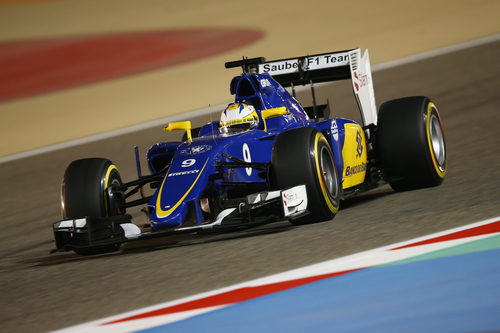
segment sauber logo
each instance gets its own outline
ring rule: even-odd
[[[259,65],[259,73],[268,73],[272,75],[277,75],[289,73],[299,72],[299,70],[314,70],[339,66],[345,66],[349,64],[349,56],[348,52],[342,52],[340,53],[334,53],[315,56],[305,57],[272,62]]]
[[[363,150],[362,137],[360,131],[357,131],[356,139],[357,145],[357,150],[356,158],[360,158],[362,155]]]
[[[358,92],[360,88],[368,85],[369,83],[369,79],[368,75],[364,74],[358,74],[357,71],[354,71],[354,77],[353,79],[356,90]]]

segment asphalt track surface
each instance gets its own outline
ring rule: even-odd
[[[106,156],[117,164],[125,180],[135,177],[132,147],[138,144],[143,154],[153,142],[174,138],[161,132],[161,127],[2,164],[0,178],[2,184],[0,233],[0,320],[4,331],[43,331],[56,329],[272,274],[466,224],[498,215],[500,204],[500,140],[497,133],[500,126],[500,63],[500,41],[375,73],[373,74],[377,104],[390,99],[412,95],[429,95],[437,105],[444,123],[448,156],[448,175],[440,187],[409,192],[397,193],[386,186],[344,202],[340,211],[333,221],[294,228],[287,223],[279,223],[249,232],[228,234],[193,241],[181,240],[176,244],[139,244],[143,247],[107,255],[80,257],[73,253],[47,254],[53,248],[51,224],[59,218],[59,185],[66,165],[74,159],[93,156]],[[328,97],[336,115],[356,117],[350,86],[342,84],[320,86],[317,92],[321,100]],[[132,211],[139,225],[143,220],[139,211]],[[208,116],[193,123],[200,124],[209,120]],[[218,118],[218,110],[214,110],[212,118]]]

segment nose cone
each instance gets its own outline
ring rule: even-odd
[[[163,228],[179,227],[183,223],[186,217],[188,209],[188,203],[199,199],[200,194],[204,191],[208,180],[208,173],[206,169],[209,161],[210,157],[205,154],[191,155],[183,155],[181,146],[173,159],[172,164],[161,185],[149,203],[151,227],[154,231]]]
[[[163,228],[168,228],[177,227],[181,226],[185,219],[187,214],[187,203],[182,203],[175,209],[169,215],[162,218],[158,217],[156,210],[151,211],[150,216],[150,222],[152,230],[156,231]]]

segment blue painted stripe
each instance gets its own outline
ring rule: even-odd
[[[139,332],[198,332],[202,331],[219,332],[434,332],[496,331],[500,329],[500,248],[486,251],[477,252],[408,263],[392,266],[383,266],[366,269],[345,275],[320,281],[289,290],[255,299],[185,320],[145,330]]]

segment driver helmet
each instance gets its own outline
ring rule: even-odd
[[[233,103],[228,106],[222,113],[220,123],[220,130],[221,134],[227,134],[225,135],[240,133],[255,128],[259,125],[259,118],[257,113],[255,109],[252,105],[248,105],[244,103]]]

